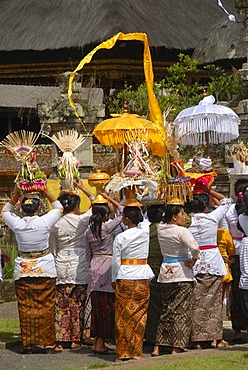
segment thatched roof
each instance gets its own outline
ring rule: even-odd
[[[37,108],[37,105],[43,103],[52,103],[60,97],[60,87],[31,86],[19,85],[8,85],[0,84],[0,107],[23,108]]]
[[[99,43],[111,37],[119,32],[127,33],[134,32],[147,32],[150,46],[163,47],[169,49],[186,50],[193,49],[198,42],[215,22],[227,16],[217,4],[217,0],[81,0],[0,0],[0,51],[25,50],[37,50],[71,48],[82,48],[86,45]],[[235,13],[234,0],[224,0],[224,5],[230,13]]]
[[[244,23],[232,22],[228,18],[218,21],[211,29],[209,33],[205,36],[204,36],[196,47],[193,54],[193,58],[197,59],[202,63],[212,63],[219,60],[238,59],[242,59],[246,58],[247,48],[247,43],[245,40],[245,32]]]

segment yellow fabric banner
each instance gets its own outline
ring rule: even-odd
[[[71,105],[77,117],[83,126],[86,132],[87,131],[78,113],[77,112],[75,104],[72,98],[72,84],[76,73],[84,67],[84,65],[90,63],[93,56],[99,49],[110,49],[116,44],[117,40],[135,40],[140,41],[144,43],[144,56],[143,54],[144,73],[145,77],[147,86],[149,102],[150,119],[158,129],[158,134],[162,139],[164,143],[164,147],[162,151],[160,151],[164,153],[166,148],[166,136],[165,131],[163,125],[163,117],[157,100],[154,93],[153,87],[154,77],[153,73],[151,56],[148,41],[147,35],[144,33],[136,33],[124,34],[120,32],[108,40],[107,40],[102,43],[93,49],[90,53],[86,55],[78,65],[76,69],[70,74],[68,92],[68,98]]]

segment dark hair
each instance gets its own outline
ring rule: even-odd
[[[243,205],[243,193],[242,191],[242,195],[238,196],[237,199],[235,206],[235,211],[236,209],[237,215],[238,215],[242,213]]]
[[[22,201],[21,206],[22,209],[25,214],[30,215],[34,214],[38,209],[40,204],[40,200],[36,198],[30,198],[24,197]]]
[[[194,213],[201,213],[205,211],[205,208],[209,206],[209,195],[207,194],[194,194],[193,197],[193,201],[191,201],[190,206],[191,212]]]
[[[242,200],[242,206],[240,210],[240,213],[245,213],[243,214],[248,215],[248,191],[244,192]]]
[[[171,221],[173,216],[176,215],[178,215],[183,208],[184,210],[184,206],[182,205],[167,205],[165,208],[164,213],[162,215],[162,221],[165,223],[167,223]]]
[[[64,192],[58,197],[58,199],[63,206],[63,214],[67,214],[71,212],[77,207],[80,205],[80,197],[77,195]]]
[[[234,186],[235,195],[237,196],[236,205],[235,204],[235,209],[238,215],[242,213],[243,211],[243,194],[245,194],[246,190],[248,187],[248,181],[243,179],[239,179],[241,180],[237,180]]]
[[[155,204],[157,205],[151,205],[148,207],[147,214],[148,220],[152,223],[156,223],[161,221],[162,219],[162,215],[164,211],[164,205],[160,204]]]
[[[104,217],[105,216],[110,214],[110,209],[108,205],[109,204],[101,203],[97,203],[92,205],[92,215],[89,220],[89,223],[91,231],[94,237],[100,240],[101,240],[102,220]]]
[[[247,187],[248,187],[248,180],[242,179],[240,179],[236,181],[234,187],[234,191],[236,196],[238,196],[239,193],[241,193],[245,192]]]
[[[138,225],[140,221],[141,222],[144,220],[143,213],[140,207],[136,206],[125,206],[123,210],[123,215],[124,213],[125,217],[129,218],[134,225]]]

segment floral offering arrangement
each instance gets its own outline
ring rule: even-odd
[[[182,162],[179,155],[178,148],[178,144],[177,139],[174,134],[174,127],[172,123],[167,121],[167,117],[169,114],[171,108],[169,107],[167,111],[164,114],[164,118],[167,141],[167,153],[162,161],[160,170],[158,174],[158,180],[159,184],[158,188],[159,194],[158,193],[159,199],[163,200],[165,203],[169,203],[173,199],[178,199],[182,204],[188,200],[192,200],[193,197],[192,192],[190,180],[190,176],[185,173]]]
[[[64,181],[67,177],[68,170],[67,169],[67,165],[65,160],[66,156],[62,157],[60,157],[57,166],[58,173],[60,178]],[[73,179],[76,179],[79,175],[79,167],[80,163],[79,162],[75,156],[72,156],[71,160],[73,168]]]
[[[192,191],[191,187],[190,176],[186,175],[183,169],[183,165],[181,160],[170,162],[169,154],[164,160],[162,164],[161,169],[159,173],[159,198],[164,200],[165,204],[171,201],[171,199],[178,199],[182,204],[188,200],[192,200]]]
[[[36,161],[36,152],[33,151],[35,143],[39,136],[40,135],[33,132],[23,130],[14,132],[6,136],[6,138],[0,143],[12,152],[18,163],[20,167],[18,174],[15,180],[16,185],[21,193],[26,192],[32,192],[41,191],[46,189],[46,177],[45,173],[41,171]]]
[[[248,172],[248,150],[246,146],[243,142],[240,142],[240,143],[232,145],[229,150],[231,155],[233,159],[234,167],[234,172],[240,174],[247,174]]]
[[[136,138],[135,140],[127,144],[130,159],[121,173],[115,174],[105,188],[105,191],[111,193],[118,193],[121,189],[126,188],[133,188],[139,200],[150,201],[156,200],[158,195],[157,182],[157,169],[155,165],[152,161],[147,150],[147,143],[144,142]]]
[[[213,184],[214,180],[214,179],[217,175],[214,171],[212,167],[212,160],[209,158],[199,158],[195,157],[191,159],[190,159],[186,165],[184,166],[184,170],[186,174],[190,176],[190,181],[193,188],[193,193],[197,194],[200,193],[204,193],[204,189],[203,191],[202,186],[203,185],[208,188]]]
[[[73,153],[79,146],[83,144],[86,139],[83,135],[74,130],[64,130],[66,131],[61,131],[55,134],[50,138],[58,147],[63,153],[62,157],[60,157],[57,167],[59,176],[61,180],[65,182],[64,186],[66,188],[62,190],[74,191],[74,181],[79,175],[79,162],[73,154]]]

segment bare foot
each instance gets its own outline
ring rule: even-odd
[[[144,356],[142,355],[138,356],[134,356],[133,359],[135,360],[139,360],[144,358]]]
[[[81,346],[80,342],[72,342],[71,346],[71,350],[76,350],[81,348]]]
[[[63,346],[61,344],[57,344],[59,345],[56,345],[56,348],[61,351],[63,351]]]
[[[222,348],[230,346],[228,345],[230,344],[226,341],[222,340],[217,343],[217,348]]]
[[[217,340],[213,340],[211,343],[211,347],[216,348],[217,346]]]
[[[159,356],[160,355],[159,351],[159,347],[160,346],[156,345],[153,347],[153,351],[151,355],[153,357]]]
[[[172,354],[176,354],[180,353],[185,352],[183,348],[177,347],[173,347],[172,350]]]
[[[195,349],[202,349],[202,345],[198,342],[194,342],[192,345],[192,348]]]

